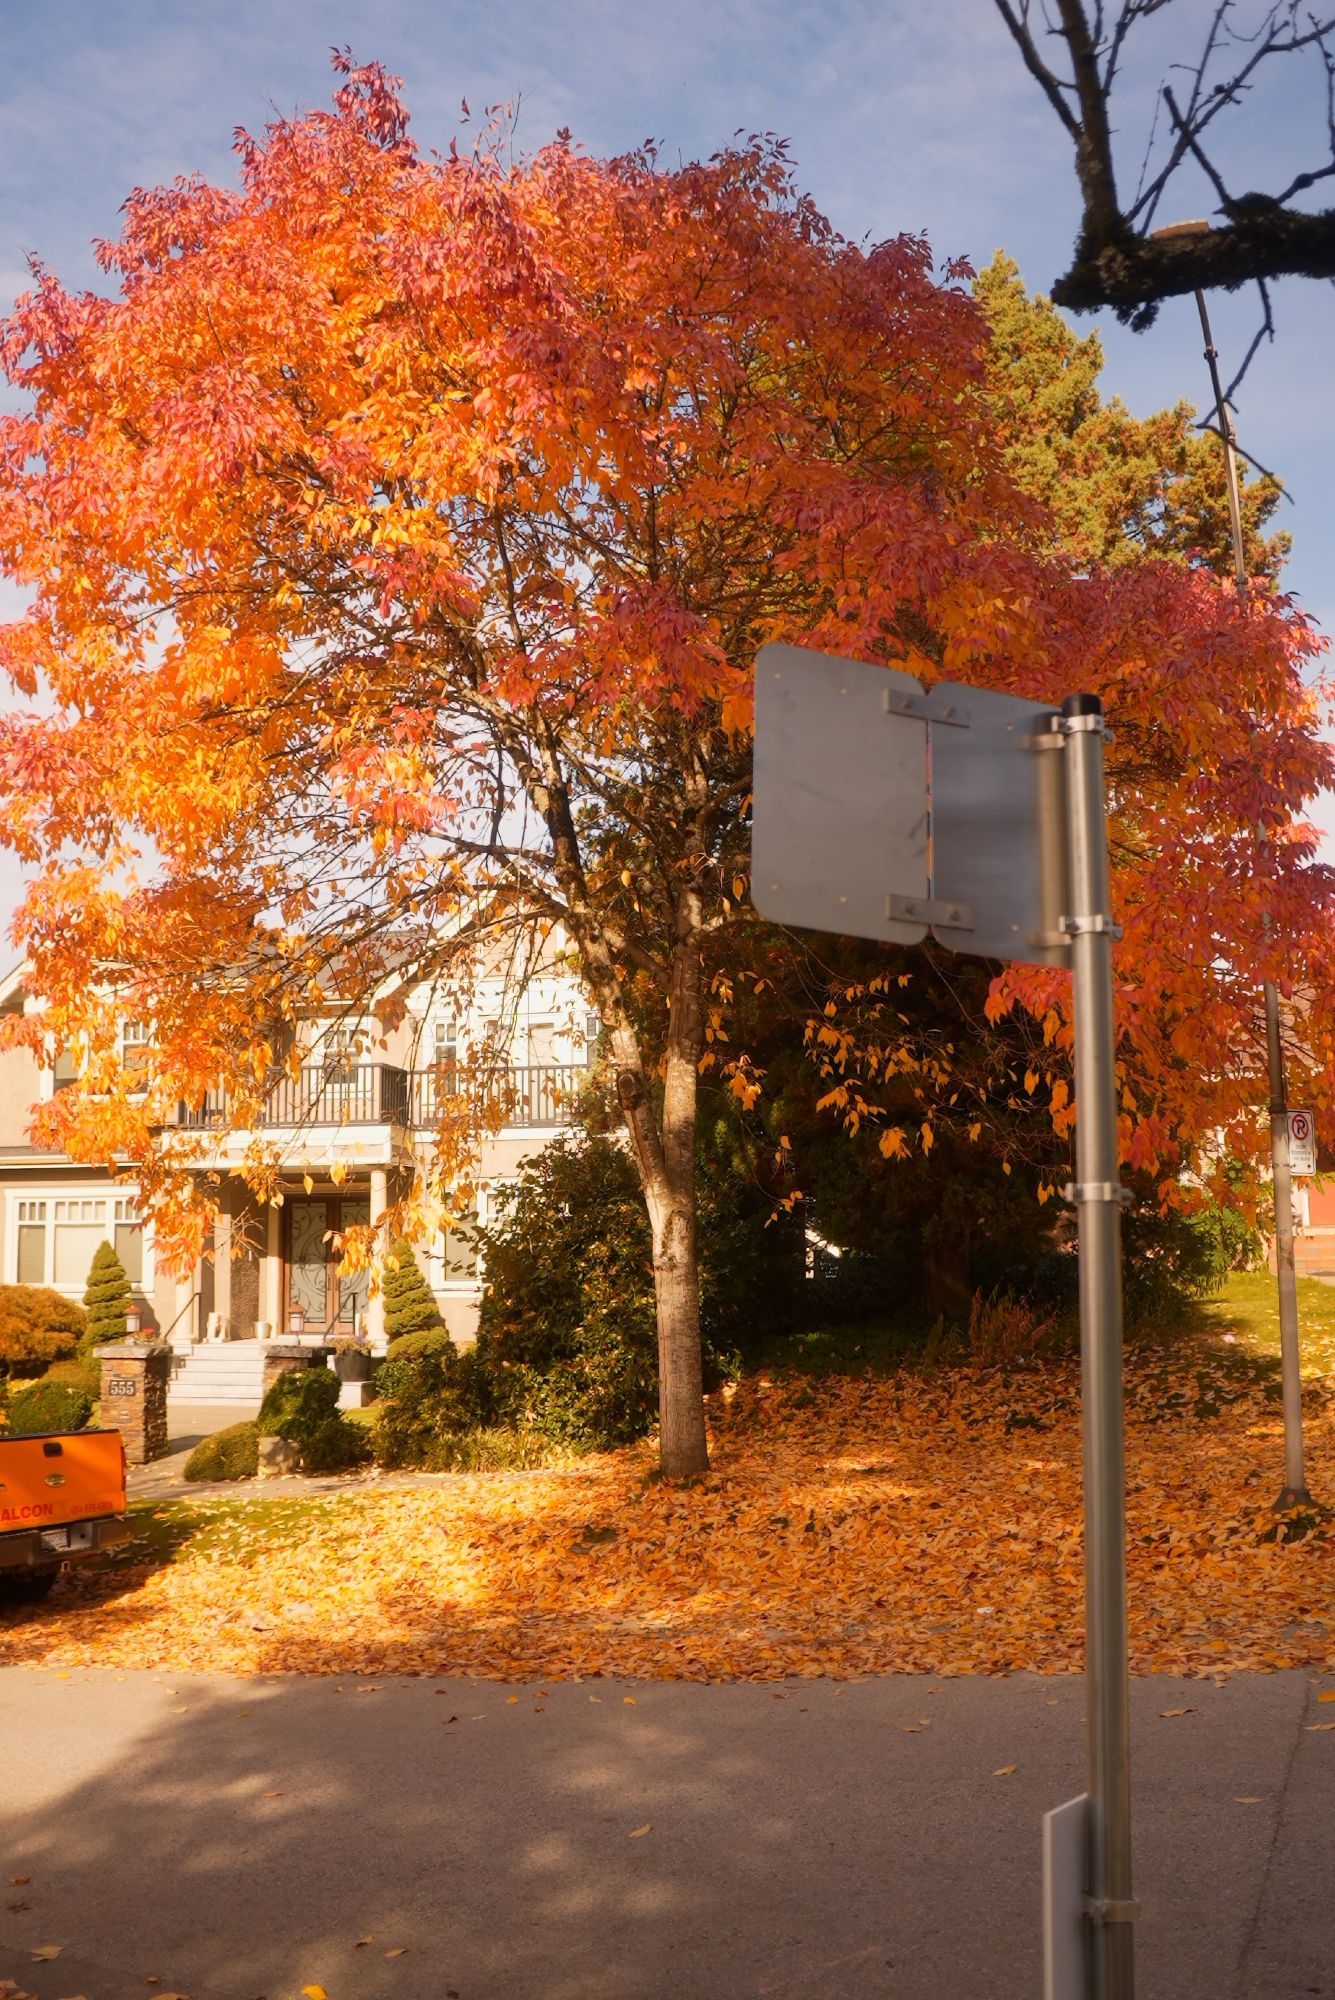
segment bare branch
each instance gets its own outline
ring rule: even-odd
[[[1238,24],[1235,0],[1215,0],[1193,61],[1168,65],[1186,80],[1182,86],[1165,83],[1156,97],[1169,111],[1171,127],[1166,160],[1153,167],[1159,131],[1156,113],[1131,206],[1123,209],[1116,195],[1112,95],[1132,33],[1153,15],[1164,13],[1175,0],[1125,0],[1108,27],[1102,0],[1053,0],[1055,19],[1043,12],[1044,32],[1065,46],[1072,70],[1064,78],[1039,50],[1037,24],[1027,0],[994,0],[1008,30],[1074,144],[1076,173],[1082,196],[1082,223],[1071,268],[1051,288],[1056,303],[1078,311],[1110,307],[1138,329],[1151,323],[1160,299],[1200,289],[1230,289],[1287,275],[1335,278],[1335,209],[1314,213],[1290,207],[1292,200],[1335,175],[1335,18],[1302,10],[1299,0],[1272,0],[1260,7],[1250,30]],[[1324,73],[1327,161],[1292,175],[1275,194],[1257,189],[1230,196],[1223,173],[1203,144],[1203,135],[1252,93],[1262,69],[1285,57],[1320,61]],[[1224,225],[1210,233],[1164,242],[1146,234],[1168,187],[1188,159],[1205,174],[1217,196]],[[1268,298],[1263,323],[1247,359],[1274,332]]]

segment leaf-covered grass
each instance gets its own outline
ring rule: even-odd
[[[209,1498],[136,1509],[139,1538],[104,1566],[71,1574],[47,1603],[0,1626],[0,1659],[15,1664],[214,1668],[238,1672],[469,1674],[767,1680],[784,1676],[1077,1670],[1082,1663],[1082,1512],[1078,1369],[1064,1359],[989,1368],[943,1366],[875,1376],[752,1378],[711,1400],[712,1471],[688,1487],[654,1479],[648,1444],[540,1470],[465,1471],[419,1488],[354,1487],[305,1499]],[[1129,1351],[1127,1437],[1131,1645],[1135,1671],[1192,1672],[1330,1664],[1335,1637],[1329,1582],[1335,1532],[1324,1520],[1295,1542],[1268,1511],[1282,1471],[1282,1432],[1268,1358],[1197,1335]],[[1335,1400],[1314,1384],[1308,1393],[1308,1452],[1314,1491],[1335,1490]]]
[[[1231,1273],[1220,1296],[1204,1308],[1205,1325],[1217,1336],[1233,1335],[1235,1340],[1257,1356],[1278,1360],[1280,1349],[1277,1283],[1272,1272]],[[1335,1287],[1313,1279],[1298,1279],[1298,1309],[1300,1352],[1304,1376],[1335,1374]]]

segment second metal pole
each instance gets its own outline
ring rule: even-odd
[[[1076,1117],[1076,1184],[1072,1191],[1079,1217],[1086,1585],[1087,1781],[1087,1927],[1090,2000],[1134,2000],[1130,1802],[1122,1359],[1121,1191],[1118,1172],[1110,902],[1105,816],[1102,707],[1096,696],[1071,696],[1063,705],[1072,906],[1065,923],[1073,938]]]
[[[1301,1400],[1301,1375],[1288,1126],[1288,1107],[1278,995],[1273,981],[1265,980],[1263,989],[1267,1043],[1271,1151],[1275,1217],[1275,1245],[1280,1331],[1285,1452],[1285,1483],[1275,1503],[1276,1512],[1312,1502],[1305,1480]],[[1237,461],[1231,412],[1223,393],[1205,296],[1198,288],[1195,295],[1223,446],[1235,579],[1240,601],[1246,599],[1248,585]]]

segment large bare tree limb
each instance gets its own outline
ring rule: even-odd
[[[1152,130],[1138,192],[1127,207],[1117,197],[1112,92],[1129,38],[1136,27],[1179,0],[1123,0],[1114,15],[1096,0],[994,0],[1022,58],[1072,140],[1083,214],[1071,266],[1052,286],[1055,302],[1078,311],[1110,307],[1137,328],[1150,324],[1160,299],[1199,290],[1232,289],[1289,275],[1335,279],[1335,209],[1314,212],[1291,207],[1294,198],[1335,175],[1335,15],[1320,17],[1297,0],[1257,0],[1244,21],[1237,0],[1217,0],[1197,39],[1195,60],[1171,65],[1187,81],[1161,85],[1161,103],[1167,112],[1166,157],[1150,171],[1157,138]],[[1327,160],[1291,175],[1279,190],[1230,193],[1219,159],[1220,120],[1243,104],[1263,67],[1287,56],[1322,63],[1324,77]],[[1199,234],[1159,238],[1149,228],[1174,176],[1190,161],[1204,174],[1218,199],[1217,225]],[[1188,5],[1180,17],[1194,26],[1202,16]]]

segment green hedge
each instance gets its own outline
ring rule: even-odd
[[[340,1382],[332,1370],[319,1365],[280,1375],[264,1396],[257,1422],[258,1435],[283,1437],[298,1449],[302,1471],[310,1473],[343,1470],[364,1462],[370,1454],[370,1444],[362,1427],[347,1420],[337,1409]]]
[[[193,1482],[232,1481],[256,1477],[258,1470],[258,1424],[252,1420],[231,1426],[201,1441],[192,1452],[184,1468],[184,1479]]]
[[[61,1382],[44,1380],[18,1391],[11,1399],[7,1410],[10,1435],[77,1432],[85,1428],[92,1412],[92,1399],[76,1386]]]

